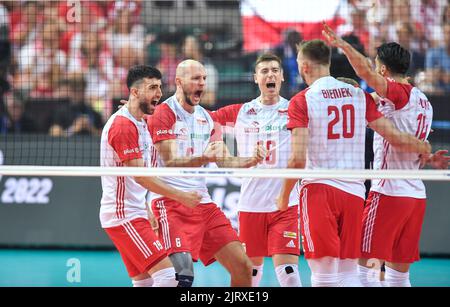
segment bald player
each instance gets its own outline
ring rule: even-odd
[[[152,209],[160,225],[159,235],[176,270],[179,286],[190,287],[194,281],[193,262],[200,259],[206,266],[217,260],[231,273],[231,286],[251,286],[251,275],[252,265],[230,222],[217,205],[213,203],[207,189],[205,178],[162,177],[166,184],[184,191],[196,191],[202,195],[201,204],[194,208],[188,208],[176,201],[155,193],[151,194]],[[215,129],[214,124],[209,112],[199,105],[205,91],[206,77],[205,69],[201,63],[193,60],[185,60],[178,65],[176,73],[176,93],[156,108],[154,115],[148,121],[148,126],[156,150],[152,159],[152,165],[159,167],[201,167],[213,161],[222,167],[251,167],[262,161],[265,154],[260,146],[252,158],[231,157],[222,140],[220,129]]]

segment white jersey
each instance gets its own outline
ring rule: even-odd
[[[249,157],[253,156],[255,147],[259,144],[263,145],[269,153],[266,159],[255,167],[265,169],[282,168],[286,168],[290,153],[290,133],[287,129],[287,116],[289,101],[280,96],[280,101],[273,105],[265,105],[261,103],[259,98],[243,104],[237,104],[228,106],[220,109],[212,114],[214,121],[218,122],[223,126],[232,126],[237,144],[238,157]],[[282,187],[283,179],[271,178],[244,178],[242,182],[238,207],[238,211],[253,212],[272,212],[278,210],[276,204],[276,199],[279,195]],[[290,196],[289,206],[298,205],[299,197],[297,184]]]
[[[152,139],[155,144],[161,141],[173,139],[176,139],[178,157],[192,157],[201,156],[210,142],[214,140],[214,123],[208,112],[202,106],[196,106],[194,113],[190,113],[183,109],[174,95],[156,108],[155,113],[150,117],[148,122],[150,132]],[[167,184],[173,187],[186,192],[196,191],[202,195],[201,203],[211,203],[212,201],[207,189],[206,178],[202,177],[161,177],[160,179]],[[152,192],[149,199],[154,200],[163,196]],[[158,155],[157,162],[157,167],[164,167],[164,163]]]
[[[379,107],[379,111],[394,124],[395,127],[401,131],[413,135],[422,140],[426,140],[430,132],[431,128],[433,113],[433,109],[427,98],[419,89],[408,84],[401,84],[389,79],[386,97],[381,99]],[[374,169],[397,169],[414,170],[419,169],[420,165],[419,155],[415,153],[407,153],[401,152],[393,147],[377,133],[374,134]],[[423,199],[426,198],[426,192],[424,184],[421,180],[381,180],[377,179],[372,181],[371,191],[375,191],[389,196],[410,197]]]
[[[138,121],[130,114],[126,105],[110,117],[103,129],[101,139],[100,165],[106,167],[122,167],[124,162],[135,159],[143,159],[145,166],[149,164],[151,141],[146,122],[144,120]],[[100,213],[100,220],[103,228],[114,227],[137,218],[148,218],[145,202],[147,190],[135,181],[133,177],[102,176],[101,180],[103,193],[102,194]]]
[[[300,128],[309,128],[309,134],[307,154],[306,169],[364,169],[365,139],[366,124],[383,116],[377,110],[373,98],[362,90],[346,83],[339,81],[332,77],[324,77],[317,80],[308,88],[292,98],[289,108],[289,129]],[[350,180],[314,179],[304,178],[301,184],[318,183],[327,184],[364,199],[365,193],[364,180]]]

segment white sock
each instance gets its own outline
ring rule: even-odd
[[[153,287],[177,287],[178,283],[177,279],[176,281],[175,269],[172,267],[164,269],[163,269],[156,272],[152,274],[152,277],[154,281]]]
[[[149,278],[141,280],[132,280],[133,287],[152,287],[154,282],[153,281],[153,280],[150,276]]]
[[[411,284],[409,278],[409,272],[403,273],[390,268],[386,265],[385,270],[386,268],[385,279],[385,280],[389,287],[411,287]]]
[[[338,287],[339,285],[339,279],[337,275],[338,274],[332,273],[331,274],[325,273],[312,273],[311,276],[311,286],[314,287]]]
[[[363,287],[363,286],[359,280],[357,266],[358,268],[358,259],[339,259],[338,273],[339,279],[340,287]]]
[[[259,266],[253,266],[252,275],[252,287],[259,287],[261,279],[262,279],[263,273],[263,266],[264,266],[263,264]]]
[[[381,270],[379,269],[368,268],[364,266],[358,265],[358,273],[359,279],[363,286],[366,287],[382,287],[382,284],[380,280],[380,276]]]
[[[275,269],[277,277],[278,280],[282,288],[283,287],[302,287],[297,264],[284,264],[276,267]]]

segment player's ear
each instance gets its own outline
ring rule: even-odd
[[[380,71],[383,77],[384,75],[385,77],[387,70],[387,69],[386,65],[381,65]]]
[[[175,82],[177,87],[178,86],[182,86],[182,82],[180,77],[176,77]]]
[[[138,96],[138,89],[135,87],[131,87],[130,90],[130,94],[137,98]]]
[[[257,84],[258,83],[256,73],[253,74],[255,84]]]

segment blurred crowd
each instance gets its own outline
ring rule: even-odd
[[[213,108],[217,100],[220,73],[212,60],[204,56],[204,43],[199,36],[172,31],[159,35],[144,27],[142,19],[143,0],[105,1],[81,1],[80,7],[67,5],[76,1],[39,1],[0,1],[0,98],[0,133],[15,132],[32,132],[36,129],[31,117],[24,109],[24,104],[32,99],[65,100],[69,105],[63,110],[55,110],[48,126],[48,134],[55,136],[65,136],[77,134],[99,134],[106,119],[110,116],[119,100],[128,96],[125,80],[128,69],[132,65],[145,63],[157,66],[163,73],[164,92],[171,94],[175,89],[175,69],[180,60],[191,58],[204,62],[208,75],[208,89],[203,100],[204,106]],[[343,21],[336,31],[373,60],[375,47],[386,41],[397,41],[412,52],[412,65],[409,72],[411,82],[426,92],[435,95],[443,95],[450,92],[450,0],[343,0],[338,15]],[[282,57],[285,77],[284,96],[288,99],[301,88],[302,81],[298,74],[296,62],[296,45],[302,41],[302,34],[293,29],[284,31],[283,40],[272,51]],[[334,50],[332,75],[357,78],[343,55]],[[158,52],[151,49],[154,42],[158,42]]]
[[[373,61],[376,54],[376,47],[385,42],[395,41],[410,50],[412,57],[411,66],[408,72],[411,82],[422,90],[432,95],[442,95],[450,93],[450,0],[342,0],[337,17],[344,21],[337,27],[337,33]],[[302,40],[302,34],[292,29],[287,29],[284,34],[284,41],[276,48],[277,52],[284,60],[284,68],[290,90],[286,94],[291,95],[297,91],[301,85],[295,63],[295,45]],[[345,57],[336,50],[333,50],[332,75],[337,76],[343,76],[358,79]]]

